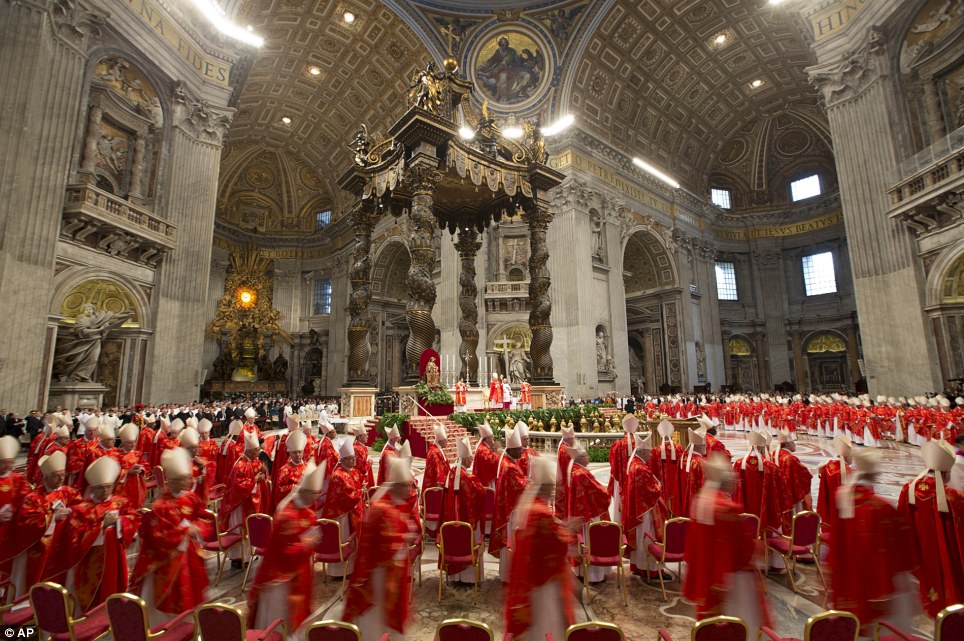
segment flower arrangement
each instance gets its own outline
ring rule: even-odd
[[[414,385],[414,390],[421,404],[438,405],[454,404],[454,399],[445,388],[440,386],[433,388],[428,385],[424,380],[420,380]]]

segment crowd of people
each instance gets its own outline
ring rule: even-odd
[[[468,523],[488,555],[498,559],[507,634],[562,637],[574,618],[575,576],[592,583],[608,579],[605,569],[579,563],[593,521],[614,521],[623,529],[631,573],[648,580],[672,578],[646,549],[663,538],[663,525],[673,517],[690,517],[682,592],[701,618],[723,613],[742,616],[752,630],[771,621],[759,571],[763,539],[791,532],[795,516],[816,509],[822,523],[822,546],[830,572],[829,603],[858,615],[864,625],[898,614],[915,576],[920,603],[932,617],[947,605],[964,602],[964,455],[958,429],[964,400],[760,396],[644,398],[621,418],[623,436],[609,449],[609,485],[595,478],[576,432],[566,427],[555,455],[535,450],[525,421],[508,424],[500,442],[487,422],[479,426],[477,438],[456,441],[454,461],[447,459],[448,436],[440,425],[429,443],[420,483],[413,472],[411,450],[396,426],[388,431],[376,471],[363,425],[336,432],[333,407],[318,403],[287,403],[283,399],[217,404],[132,408],[122,413],[50,411],[41,417],[42,429],[30,442],[24,470],[14,471],[22,444],[10,434],[0,439],[0,580],[11,583],[10,598],[22,597],[38,581],[55,581],[73,593],[78,614],[98,605],[113,593],[129,591],[143,597],[154,625],[204,603],[210,580],[202,548],[226,533],[242,534],[250,514],[274,514],[273,529],[247,598],[249,625],[262,628],[280,616],[293,632],[309,618],[317,552],[324,543],[351,546],[358,552],[343,562],[327,562],[326,573],[345,580],[343,619],[358,624],[363,639],[402,638],[409,624],[413,568],[428,542],[442,543],[450,522]],[[896,507],[873,493],[884,435],[919,443],[926,469],[903,487]],[[801,431],[832,439],[835,457],[819,468],[816,507],[811,497],[812,472],[795,455],[796,437]],[[471,557],[445,563],[449,578],[473,584],[480,575]],[[751,450],[734,459],[719,437],[719,430],[743,432]],[[694,418],[685,450],[679,445],[673,418]],[[246,545],[236,545],[227,554],[235,570],[250,562]],[[440,492],[439,510],[421,514],[427,492]],[[272,414],[281,420],[279,434],[262,431]],[[491,522],[486,516],[486,491],[495,492]],[[220,442],[211,437],[216,421],[227,424]],[[126,552],[137,538],[137,556],[129,570]],[[771,555],[769,571],[785,572],[778,556]]]

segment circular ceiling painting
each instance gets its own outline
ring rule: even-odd
[[[548,48],[535,34],[515,28],[498,30],[482,39],[475,50],[470,67],[474,82],[481,96],[498,106],[524,107],[543,96],[552,76]]]

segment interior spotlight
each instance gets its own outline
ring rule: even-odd
[[[348,24],[352,24],[355,20],[355,14],[350,11],[345,11],[343,15],[344,21]]]

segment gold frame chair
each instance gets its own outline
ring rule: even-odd
[[[37,587],[45,587],[60,592],[64,601],[65,614],[67,619],[67,625],[71,641],[76,641],[75,627],[80,623],[84,622],[88,618],[87,613],[80,617],[74,617],[72,614],[76,609],[74,597],[68,591],[64,586],[50,581],[42,581],[31,586],[29,591],[31,607],[34,611],[34,623],[41,636],[44,632],[40,626],[38,612],[36,605],[33,600],[33,590]],[[108,635],[111,631],[108,618],[108,627],[103,633],[95,637],[93,637],[88,641],[97,641]],[[102,606],[97,606],[95,610]],[[106,606],[104,612],[106,616]]]
[[[571,634],[585,628],[595,628],[611,630],[618,633],[622,641],[625,641],[625,635],[621,627],[615,624],[601,621],[588,621],[586,622],[571,625],[566,629],[565,636],[565,641],[568,641]]]
[[[485,631],[488,635],[490,641],[494,641],[494,634],[491,628],[483,622],[473,620],[464,618],[445,619],[436,625],[436,633],[434,639],[440,639],[440,634],[439,633],[442,628],[448,625],[464,625]]]
[[[198,614],[203,611],[219,609],[220,610],[228,610],[234,612],[238,618],[241,628],[242,633],[241,638],[243,639],[248,629],[246,623],[246,619],[242,614],[240,609],[232,605],[218,602],[206,603],[197,607],[194,611],[195,633],[195,639],[201,638],[201,627]],[[280,627],[282,640],[287,639],[287,632],[286,623],[283,618],[279,617],[281,621]],[[274,629],[272,625],[264,630],[264,632],[270,632]]]
[[[106,605],[115,600],[131,601],[136,603],[140,606],[143,613],[143,620],[145,632],[145,638],[149,641],[160,638],[169,632],[174,626],[157,633],[151,633],[150,621],[146,602],[140,597],[132,593],[125,592],[112,594],[106,599],[105,604]],[[193,619],[193,612],[189,610],[166,622],[164,625],[169,625],[172,621],[188,619],[188,614]],[[193,639],[197,637],[196,621],[193,621],[195,632]],[[108,607],[108,621],[110,621],[110,611]],[[113,630],[113,623],[110,628]]]
[[[599,525],[616,526],[619,532],[619,564],[616,566],[617,570],[617,583],[622,587],[624,606],[628,606],[628,593],[626,575],[623,560],[626,547],[626,543],[625,538],[621,524],[614,521],[604,520],[606,521],[595,521],[587,524],[586,539],[582,547],[583,586],[588,595],[589,587],[588,573],[589,574],[591,551],[590,547],[592,528]]]
[[[444,550],[444,538],[441,533],[446,526],[456,526],[470,529],[470,540],[472,561],[470,565],[475,568],[475,581],[473,587],[473,604],[475,601],[481,576],[481,563],[484,552],[484,538],[482,543],[477,544],[475,540],[475,529],[470,523],[463,521],[447,521],[440,523],[438,531],[438,550],[439,554],[438,559],[439,578],[438,595],[437,602],[441,602],[442,591],[445,575],[449,573],[445,569],[446,565],[444,559],[445,555]]]
[[[350,561],[357,553],[357,544],[355,550],[345,558],[344,553],[344,549],[352,544],[350,543],[343,543],[341,523],[336,519],[321,518],[316,520],[316,524],[319,526],[324,523],[332,523],[337,527],[338,535],[339,557],[339,562],[344,566],[346,571],[342,576],[342,581],[341,594],[343,599],[347,588],[347,579],[349,575],[347,571],[347,566]],[[328,562],[323,562],[323,578],[327,581],[327,568]]]
[[[241,593],[243,594],[246,586],[254,559],[256,555],[254,546],[251,543],[249,531],[249,526],[250,520],[254,517],[266,517],[268,520],[273,530],[273,516],[263,513],[254,513],[249,515],[245,518],[244,525],[244,535],[242,545],[247,545],[248,556],[248,560],[241,587]]]
[[[819,559],[820,551],[820,535],[823,524],[818,513],[813,510],[797,512],[792,518],[790,536],[779,534],[777,536],[789,542],[789,554],[785,555],[775,548],[771,547],[768,538],[764,537],[764,567],[769,574],[770,550],[782,556],[792,592],[796,593],[794,571],[797,562],[793,557],[793,542],[795,534],[797,519],[802,516],[814,516],[818,519],[815,540],[810,546],[816,570],[826,592],[827,585],[821,570]]]
[[[738,617],[721,615],[698,621],[691,630],[691,641],[696,641],[697,637],[698,631],[705,627],[725,622],[738,624],[742,626],[745,632],[745,638],[749,641],[750,635],[749,629],[747,623],[742,619]]]
[[[305,629],[304,638],[306,641],[309,639],[311,630],[316,628],[327,627],[335,627],[349,631],[354,632],[358,641],[362,641],[362,636],[359,628],[355,624],[331,619],[327,619],[314,622]]]
[[[946,607],[939,612],[935,619],[935,628],[933,641],[943,641],[941,633],[941,625],[945,617],[951,614],[964,610],[964,604],[955,604]],[[918,635],[912,635],[901,630],[883,621],[875,623],[874,634],[874,641],[881,641],[881,628],[885,627],[889,629],[891,633],[900,636],[905,635],[909,637]]]
[[[665,521],[663,525],[663,533],[661,545],[663,546],[663,555],[662,559],[654,559],[658,565],[656,571],[660,583],[664,601],[667,600],[665,585],[663,578],[663,570],[660,566],[666,566],[667,563],[665,559],[666,553],[666,533],[671,523],[680,522],[692,523],[692,519],[685,517],[674,517]],[[679,561],[677,571],[677,579],[682,586],[682,576],[681,569],[682,561]],[[648,546],[646,543],[645,553],[646,551],[646,558],[650,557]],[[648,575],[647,583],[651,582]],[[646,539],[644,535],[644,544]]]

